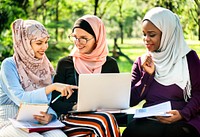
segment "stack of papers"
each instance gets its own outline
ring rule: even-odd
[[[13,119],[9,118],[9,119],[12,123],[14,127],[19,128],[25,131],[30,133],[31,132],[39,132],[46,131],[48,130],[61,128],[65,126],[61,121],[57,120],[55,120],[51,122],[48,124],[44,125],[31,122],[24,122],[18,121],[15,119]]]
[[[152,106],[139,109],[136,109],[135,113],[134,118],[141,118],[145,117],[160,116],[172,116],[172,114],[167,114],[166,112],[170,111],[171,109],[171,105],[170,101],[169,101],[162,103]]]

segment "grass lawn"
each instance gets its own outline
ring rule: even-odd
[[[124,53],[132,59],[133,61],[136,60],[137,57],[140,56],[146,52],[145,46],[143,44],[142,40],[138,39],[132,39],[128,40],[124,40],[124,44],[118,44],[122,51]],[[132,63],[131,65],[126,58],[121,56],[117,60],[120,70],[120,72],[131,72]],[[195,50],[200,58],[200,41],[194,41],[188,40],[187,43],[191,49]],[[110,55],[112,55],[111,52]]]
[[[146,50],[141,39],[125,39],[124,42],[124,44],[119,44],[119,40],[118,42],[118,46],[122,49],[120,50],[131,59],[134,61],[136,58],[146,52]],[[55,69],[57,64],[57,63],[59,59],[65,56],[68,56],[70,51],[69,50],[68,45],[63,42],[55,49],[49,48],[47,51],[47,55],[49,58],[54,67]],[[117,60],[119,66],[120,72],[131,72],[131,69],[132,65],[125,57],[121,56],[119,56],[119,57]],[[195,50],[199,56],[200,58],[200,41],[194,41],[188,40],[187,42],[190,48]],[[111,40],[108,40],[109,49],[111,52],[114,44],[115,43]],[[112,53],[109,53],[110,56],[112,56]]]

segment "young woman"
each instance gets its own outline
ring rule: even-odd
[[[37,21],[33,20],[28,20],[16,19],[12,24],[12,33],[13,37],[14,53],[13,57],[6,58],[2,63],[1,67],[0,84],[0,120],[1,126],[0,135],[3,136],[15,137],[18,136],[22,137],[25,136],[43,136],[54,137],[67,136],[60,130],[53,130],[41,133],[31,133],[29,134],[19,129],[13,127],[10,123],[8,118],[13,118],[16,116],[20,103],[24,102],[29,103],[36,103],[40,104],[44,103],[49,104],[51,99],[51,92],[55,90],[64,96],[70,97],[73,92],[73,89],[77,89],[77,86],[73,86],[65,84],[57,83],[52,84],[52,77],[54,73],[54,70],[48,59],[45,54],[48,47],[48,42],[49,36],[47,31],[42,24]],[[48,112],[41,112],[42,116],[36,115],[34,117],[38,122],[42,124],[46,124],[53,120],[57,118],[56,114],[50,107]]]
[[[101,19],[96,16],[92,15],[85,15],[76,21],[72,30],[72,34],[69,37],[74,43],[75,46],[70,55],[70,56],[62,58],[59,62],[57,67],[57,71],[55,77],[54,82],[59,82],[68,84],[77,85],[78,83],[79,74],[107,73],[118,73],[119,71],[118,66],[116,62],[113,58],[108,56],[108,48],[106,40],[106,32],[105,27]],[[77,96],[77,92],[74,92],[71,97],[67,99],[65,98],[59,98],[55,103],[51,104],[52,108],[56,111],[58,115],[64,114],[65,117],[63,121],[66,125],[65,133],[69,136],[88,135],[94,136],[109,137],[119,137],[119,131],[118,126],[112,114],[106,113],[98,113],[100,112],[91,113],[69,114],[68,111],[76,109]],[[59,95],[54,91],[51,98],[53,99]]]
[[[170,101],[172,106],[172,110],[166,113],[169,113],[173,115],[168,117],[157,116],[155,117],[156,121],[147,118],[135,119],[129,124],[123,133],[122,137],[147,137],[145,136],[154,137],[167,137],[171,136],[176,137],[186,137],[191,136],[196,137],[200,137],[200,115],[199,111],[200,101],[199,102],[200,94],[200,62],[198,56],[195,51],[191,50],[187,45],[184,38],[181,25],[178,16],[169,10],[161,7],[156,7],[147,12],[142,22],[143,38],[144,43],[148,51],[148,53],[137,59],[133,65],[132,74],[132,79],[131,100],[130,102],[131,106],[137,105],[141,100],[146,100],[144,107],[150,106],[164,102]]]

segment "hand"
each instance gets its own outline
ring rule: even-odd
[[[77,104],[75,104],[72,108],[72,110],[77,110]]]
[[[155,70],[155,66],[153,61],[151,55],[144,54],[143,56],[142,54],[141,60],[141,64],[143,68],[148,74],[152,75],[153,74]]]
[[[171,114],[173,115],[168,117],[158,116],[156,117],[159,121],[163,123],[170,124],[174,122],[178,121],[182,119],[182,117],[179,112],[180,111],[174,110],[172,110],[166,113]]]
[[[47,86],[45,91],[47,95],[51,93],[51,92],[55,90],[61,93],[61,96],[66,96],[67,99],[71,96],[74,91],[72,90],[74,89],[78,89],[78,87],[73,85],[64,84],[60,83],[54,83],[52,84]]]
[[[46,112],[41,112],[41,115],[34,115],[34,119],[37,120],[39,123],[46,125],[45,124],[48,124],[52,120],[52,115],[51,114],[47,114]],[[42,116],[41,116],[42,115]]]

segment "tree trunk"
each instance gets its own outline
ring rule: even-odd
[[[43,15],[43,23],[45,26],[46,22],[46,11],[47,13],[46,3],[44,3],[43,8],[44,6]]]
[[[57,0],[56,3],[56,19],[55,20],[56,24],[55,37],[57,43],[58,41],[58,23],[59,19],[58,15],[59,17],[58,12],[58,8],[59,0]]]
[[[119,22],[120,30],[121,43],[122,45],[123,43],[123,23],[121,22]]]
[[[98,3],[99,0],[95,0],[94,11],[94,15],[97,15]]]
[[[119,9],[120,18],[119,23],[120,30],[121,44],[123,44],[123,15],[122,10],[123,0],[122,1],[118,1]]]
[[[199,20],[199,42],[200,40],[200,18]]]
[[[197,14],[198,18],[198,29],[199,27],[198,36],[199,36],[198,39],[200,42],[200,1],[197,6],[198,6],[198,12],[197,10],[198,16]]]

